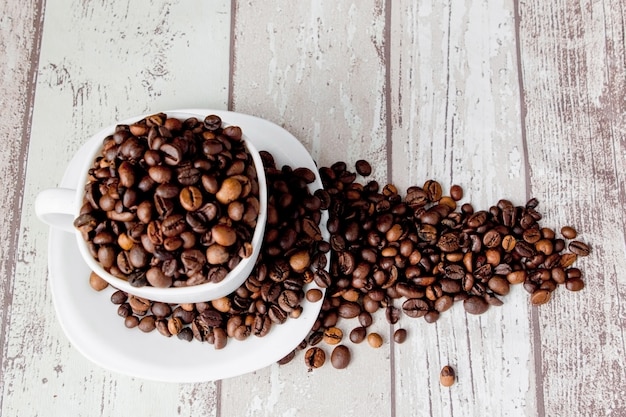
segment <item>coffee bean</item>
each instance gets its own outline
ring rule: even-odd
[[[171,286],[172,282],[172,278],[165,275],[161,269],[157,267],[151,267],[146,273],[146,278],[150,285],[160,288],[166,288]]]
[[[89,279],[89,283],[92,288],[97,291],[101,291],[108,287],[108,282],[106,281],[94,272],[91,272]]]
[[[470,314],[477,315],[482,314],[488,310],[489,305],[483,297],[475,296],[471,296],[465,300],[464,299],[463,305],[466,312]]]
[[[450,189],[450,196],[456,201],[460,201],[463,197],[463,190],[461,186],[457,185],[452,185]]]
[[[338,313],[340,317],[345,318],[353,318],[359,316],[361,312],[361,306],[356,302],[346,301],[342,302],[338,309]]]
[[[355,328],[350,332],[349,337],[349,338],[353,343],[358,344],[362,342],[365,338],[366,337],[367,331],[365,327],[360,326]]]
[[[227,342],[227,335],[224,329],[220,328],[221,327],[217,327],[213,329],[214,343],[214,347],[216,350],[220,350],[224,348],[226,346]]]
[[[110,299],[113,304],[120,305],[126,302],[127,298],[127,294],[120,290],[116,290],[113,294],[112,293]]]
[[[350,351],[348,347],[344,345],[337,345],[333,350],[331,354],[331,363],[334,368],[339,369],[343,369],[347,367],[350,362],[351,357]]]
[[[307,350],[305,354],[305,363],[310,370],[312,369],[319,368],[324,365],[326,359],[326,355],[324,351],[320,348],[316,347],[312,347]]]
[[[434,306],[435,310],[441,313],[446,311],[450,309],[453,305],[454,301],[453,297],[449,295],[443,295],[437,299],[434,304]]]
[[[550,300],[551,296],[551,292],[547,290],[543,289],[538,289],[531,294],[531,303],[534,305],[541,305],[546,303]]]
[[[505,278],[496,275],[489,279],[488,283],[488,287],[495,293],[499,295],[507,295],[510,289],[509,282]]]
[[[222,128],[220,117],[208,117],[205,124],[182,121],[160,113],[128,126],[118,125],[114,134],[104,141],[102,153],[96,157],[90,170],[90,181],[85,188],[84,206],[90,209],[74,222],[87,241],[92,253],[106,270],[131,282],[131,276],[144,277],[146,272],[160,262],[168,262],[161,268],[167,277],[176,274],[170,285],[192,285],[207,282],[212,270],[190,270],[190,275],[179,277],[176,267],[177,261],[166,257],[164,253],[193,248],[197,243],[208,247],[214,238],[206,235],[210,225],[237,222],[235,242],[228,245],[235,248],[222,268],[231,269],[251,251],[250,242],[259,212],[258,201],[258,184],[254,167],[241,139],[241,129],[233,126]],[[208,156],[199,144],[206,140],[219,142],[219,148]],[[134,286],[152,285],[149,280],[132,278]],[[240,197],[241,201],[231,207],[218,202]],[[217,202],[205,203],[205,191],[217,197]],[[116,164],[104,164],[105,159]]]
[[[561,234],[564,238],[569,239],[575,239],[577,236],[577,232],[573,227],[567,226],[565,226],[561,228]]]
[[[372,171],[371,165],[366,161],[361,159],[356,161],[355,167],[358,174],[365,177],[370,175]]]
[[[573,291],[579,291],[583,289],[585,285],[583,280],[580,278],[567,278],[565,282],[565,286],[568,290]]]
[[[444,366],[440,372],[440,381],[441,385],[445,387],[449,387],[453,385],[455,381],[456,377],[454,369],[451,366],[448,365]]]
[[[156,327],[155,321],[155,317],[151,315],[147,315],[149,316],[145,316],[139,321],[138,326],[138,328],[143,332],[147,333],[153,331]]]
[[[243,340],[251,333],[262,336],[291,317],[298,317],[303,310],[299,303],[302,297],[309,302],[323,301],[320,313],[306,342],[292,352],[316,345],[323,339],[331,343],[341,343],[335,332],[341,319],[358,317],[360,326],[350,332],[351,343],[359,343],[367,337],[374,346],[381,346],[383,341],[379,334],[366,335],[377,311],[383,307],[389,323],[398,322],[400,313],[434,322],[458,300],[470,314],[482,314],[491,305],[499,306],[504,302],[496,296],[508,293],[510,285],[524,283],[534,305],[541,297],[548,298],[560,282],[573,290],[584,285],[572,264],[579,254],[561,254],[566,244],[537,223],[541,219],[534,200],[519,208],[504,199],[488,210],[476,211],[468,203],[456,211],[456,201],[462,198],[462,189],[444,197],[437,182],[430,180],[422,187],[408,187],[404,200],[393,185],[380,186],[374,180],[362,186],[342,162],[318,171],[326,190],[309,194],[306,183],[314,177],[307,169],[274,166],[270,153],[264,154],[269,190],[273,198],[269,205],[264,260],[242,287],[224,300],[224,306],[201,307],[202,303],[192,306],[191,316],[184,319],[179,307],[166,320],[176,316],[183,324],[178,335],[188,330],[195,339],[224,344],[228,338]],[[200,259],[221,246],[220,266],[230,262],[230,251],[222,245],[203,246],[199,251],[196,245],[211,245],[213,232],[207,224],[231,224],[242,215],[242,199],[213,212],[212,219],[225,215],[229,219],[211,223],[201,209],[193,211],[176,201],[167,208],[168,214],[162,217],[158,208],[145,208],[139,219],[155,223],[150,232],[157,243],[144,249],[161,263],[178,264],[179,270],[201,277],[206,271]],[[182,207],[187,229],[173,233],[168,221],[168,236],[163,233],[163,219],[181,212]],[[320,211],[329,208],[330,242],[321,242]],[[140,232],[135,242],[127,231],[122,249],[128,251],[144,240]],[[163,245],[175,252],[181,248],[201,254],[188,257],[163,250]],[[327,298],[317,287],[303,292],[303,285],[313,282],[326,289]],[[398,344],[406,338],[406,331],[400,328],[393,336]],[[224,182],[214,175],[213,191],[219,191]],[[174,171],[174,181],[187,164],[183,162]],[[403,298],[401,310],[392,305],[395,298]],[[207,133],[207,140],[220,141],[217,135]],[[193,186],[180,181],[177,190]],[[235,165],[229,175],[238,175],[239,167]],[[190,238],[197,230],[202,230],[202,237]],[[199,319],[200,309],[211,314]],[[205,163],[192,166],[201,171]],[[203,181],[202,192],[208,191]],[[317,211],[315,215],[302,214]]]
[[[397,308],[391,305],[386,308],[385,315],[388,323],[392,324],[396,324],[399,321],[400,317],[400,309]]]
[[[307,301],[314,303],[319,301],[322,298],[323,294],[319,289],[313,288],[309,289],[306,293],[306,297]]]
[[[383,340],[381,336],[377,333],[370,333],[367,337],[368,344],[373,348],[379,348],[383,345]]]
[[[340,343],[343,337],[343,333],[342,330],[336,327],[331,327],[327,329],[326,329],[323,334],[323,341],[328,344],[333,345]]]
[[[193,334],[192,330],[188,327],[184,327],[177,335],[178,339],[190,342],[193,340]]]
[[[139,324],[139,318],[133,315],[128,315],[130,316],[125,317],[124,323],[127,328],[134,328],[138,326]]]
[[[574,253],[565,253],[560,257],[559,264],[561,267],[566,268],[570,266],[576,261],[577,257],[578,256]]]
[[[203,200],[202,194],[200,190],[196,187],[192,186],[187,186],[180,191],[179,197],[181,205],[185,210],[189,211],[193,211],[198,210],[202,206]]]
[[[405,342],[407,337],[407,333],[406,329],[402,328],[401,328],[394,330],[393,338],[395,343],[401,344]]]
[[[590,250],[589,246],[582,242],[578,241],[573,241],[569,243],[568,247],[571,252],[579,256],[588,256],[590,252]]]

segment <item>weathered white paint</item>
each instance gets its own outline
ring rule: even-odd
[[[580,231],[580,239],[592,243],[593,256],[578,261],[585,274],[587,286],[581,293],[558,292],[551,303],[538,310],[542,358],[541,367],[546,416],[588,415],[626,416],[626,344],[624,336],[626,321],[624,302],[626,295],[626,242],[626,220],[624,208],[626,194],[624,168],[626,164],[626,79],[624,23],[626,16],[623,2],[608,1],[571,3],[563,1],[548,3],[532,1],[520,4],[520,40],[523,83],[527,108],[526,126],[532,193],[540,197],[547,222],[556,227],[571,225]]]
[[[624,5],[620,1],[544,2],[409,2],[361,1],[263,2],[263,8],[233,0],[234,25],[231,29],[231,1],[151,1],[139,7],[129,1],[94,2],[47,0],[42,24],[38,3],[0,5],[1,96],[5,117],[0,132],[5,139],[0,156],[0,249],[2,350],[2,415],[129,415],[260,416],[376,415],[385,416],[499,415],[518,416],[625,415],[624,299],[626,168]],[[391,330],[381,314],[374,325],[387,341],[381,350],[351,343],[353,363],[341,372],[328,366],[307,373],[301,351],[293,362],[217,383],[175,385],[147,382],[112,374],[88,362],[69,344],[55,318],[46,281],[47,230],[33,215],[32,204],[37,191],[57,184],[71,155],[95,130],[119,117],[174,107],[225,107],[230,103],[234,110],[262,116],[287,128],[303,142],[320,165],[365,158],[373,162],[378,182],[393,181],[401,190],[434,177],[447,187],[455,182],[465,187],[467,200],[484,209],[504,196],[520,204],[531,195],[540,199],[546,226],[574,225],[593,246],[593,257],[577,262],[586,272],[588,287],[577,295],[560,288],[550,304],[529,310],[527,294],[519,287],[505,298],[505,305],[480,317],[467,316],[458,305],[433,325],[403,317],[398,325],[410,330],[405,345],[390,344]],[[456,367],[459,382],[447,390],[438,385],[438,371],[447,362]],[[29,78],[31,65],[39,66],[37,82]],[[357,323],[343,320],[342,328],[347,333]],[[43,34],[38,62],[39,33]]]
[[[0,66],[0,106],[3,110],[3,121],[0,125],[0,135],[3,139],[3,150],[0,154],[0,207],[2,214],[0,220],[0,295],[0,367],[7,362],[5,339],[11,317],[13,285],[19,241],[19,224],[28,145],[29,127],[26,122],[30,116],[32,96],[34,89],[30,78],[36,69],[39,44],[39,29],[41,25],[41,5],[36,1],[19,3],[6,3],[0,4],[0,46],[3,56]],[[0,374],[0,389],[10,381]],[[0,407],[4,400],[0,398]]]
[[[524,204],[526,188],[520,118],[513,1],[491,2],[402,2],[394,11],[392,22],[392,60],[391,65],[393,132],[392,149],[392,180],[401,190],[433,178],[439,180],[447,190],[452,184],[460,184],[465,190],[464,202],[470,201],[478,209],[487,209],[501,198],[507,198],[518,204]],[[442,315],[435,325],[421,320],[403,320],[413,336],[408,344],[396,347],[396,415],[535,415],[533,359],[527,295],[520,288],[505,298],[506,304],[479,317],[467,315],[460,304]],[[457,370],[458,382],[452,389],[441,387],[438,381],[439,370],[449,363]]]
[[[145,112],[184,107],[206,107],[225,108],[227,104],[230,32],[230,1],[155,1],[137,8],[134,2],[120,1],[102,3],[48,0],[46,4],[45,19],[34,109],[20,229],[20,242],[15,276],[10,323],[5,341],[6,359],[3,371],[5,382],[1,415],[91,416],[96,415],[180,415],[211,416],[216,414],[215,384],[179,385],[148,382],[113,374],[90,363],[69,344],[56,320],[47,283],[47,228],[34,217],[33,202],[38,190],[57,185],[71,156],[94,132],[118,119]]]
[[[310,3],[279,1],[262,9],[241,1],[235,10],[236,22],[234,33],[233,109],[265,118],[283,126],[301,140],[321,167],[343,159],[351,166],[360,158],[369,159],[374,167],[373,177],[382,182],[386,180],[386,114],[384,46],[385,3],[381,1],[314,1]],[[222,382],[221,415],[253,416],[388,415],[391,409],[389,343],[376,351],[365,344],[354,346],[347,339],[349,331],[359,324],[354,320],[341,322],[347,343],[353,350],[353,362],[348,369],[337,371],[329,363],[331,346],[324,347],[327,355],[326,366],[308,373],[304,363],[304,355],[301,351],[292,362],[282,367],[276,366]],[[389,330],[383,315],[378,320],[377,327],[388,342]]]

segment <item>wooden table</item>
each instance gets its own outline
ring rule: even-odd
[[[0,4],[1,85],[0,226],[0,270],[1,416],[175,416],[605,416],[626,416],[626,306],[626,247],[626,101],[625,2],[617,0],[580,1],[384,1],[380,0],[295,2],[280,0],[253,2],[219,0],[86,2],[75,0],[27,0]],[[457,305],[434,324],[403,317],[399,324],[410,332],[408,341],[401,345],[390,342],[392,328],[380,317],[375,325],[386,341],[379,350],[353,345],[353,362],[341,372],[328,365],[308,373],[301,356],[286,366],[273,365],[250,374],[220,381],[190,384],[161,383],[121,376],[90,363],[69,343],[56,318],[47,278],[47,227],[34,216],[33,203],[38,191],[58,185],[70,157],[92,133],[120,118],[153,111],[190,107],[228,109],[265,118],[287,129],[303,143],[320,166],[343,160],[352,165],[360,157],[372,161],[376,181],[395,184],[401,191],[434,177],[446,187],[456,183],[464,186],[466,200],[484,209],[505,197],[520,205],[532,196],[539,199],[545,227],[574,226],[593,247],[592,255],[576,263],[585,273],[587,287],[578,294],[559,288],[551,302],[538,308],[530,306],[528,294],[519,286],[505,298],[505,305],[476,318]],[[441,387],[437,377],[442,366],[449,363],[457,369],[458,381],[450,388]]]

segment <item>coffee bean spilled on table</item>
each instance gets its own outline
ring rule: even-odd
[[[366,341],[373,348],[380,348],[385,342],[381,335],[369,330],[376,315],[381,315],[391,324],[396,324],[402,315],[434,323],[457,302],[469,315],[478,315],[503,304],[512,286],[519,284],[528,292],[530,303],[535,307],[549,302],[560,285],[571,291],[581,291],[585,286],[581,270],[573,265],[579,257],[590,255],[590,246],[579,240],[577,230],[567,225],[559,231],[540,225],[542,217],[535,198],[520,206],[503,198],[487,209],[476,209],[469,203],[459,204],[463,197],[463,188],[454,184],[446,194],[438,181],[428,180],[421,186],[411,186],[402,195],[393,184],[380,185],[375,181],[357,181],[357,175],[364,179],[371,174],[371,165],[365,160],[358,160],[353,173],[343,161],[318,169],[324,188],[310,193],[309,186],[315,179],[315,173],[307,168],[285,166],[277,167],[271,154],[263,150],[262,155],[268,183],[268,219],[261,255],[251,275],[241,287],[228,296],[209,302],[175,305],[153,302],[117,291],[110,297],[127,327],[149,332],[155,330],[167,337],[175,336],[186,341],[199,340],[222,350],[229,341],[264,336],[275,326],[300,316],[303,300],[322,303],[321,311],[306,339],[277,363],[286,365],[302,350],[305,364],[311,370],[323,366],[328,356],[333,367],[340,369],[348,367],[351,357],[349,343],[357,344]],[[323,240],[320,225],[323,210],[328,210],[329,241]],[[403,343],[407,338],[407,329],[397,328],[392,336],[394,343]],[[357,323],[346,336],[337,326],[343,319]],[[103,289],[96,278],[91,278],[93,289]],[[313,282],[326,293],[310,286]]]

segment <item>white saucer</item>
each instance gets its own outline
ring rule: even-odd
[[[114,290],[110,288],[98,293],[89,286],[88,279],[90,270],[82,260],[73,234],[51,229],[49,243],[49,265],[51,290],[58,319],[66,335],[75,348],[91,361],[110,370],[135,377],[153,380],[182,383],[211,381],[241,375],[267,366],[282,358],[297,346],[307,335],[318,315],[322,302],[312,303],[303,300],[303,310],[299,319],[288,319],[283,325],[275,325],[265,337],[251,336],[244,341],[229,340],[226,347],[216,351],[211,344],[196,341],[188,342],[162,336],[156,331],[146,334],[137,329],[126,329],[122,318],[117,315],[117,307],[111,303],[109,297]],[[287,164],[293,167],[307,167],[317,174],[317,168],[309,153],[293,135],[271,122],[251,116],[227,111],[194,109],[190,110],[177,110],[196,114],[203,118],[209,114],[217,114],[227,123],[239,126],[258,149],[269,151],[273,156],[278,167]],[[76,188],[87,146],[83,146],[72,159],[59,186]],[[325,226],[328,215],[324,212],[320,226],[324,239],[329,239]],[[323,188],[318,177],[311,189]]]

